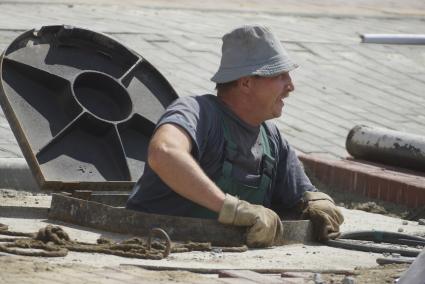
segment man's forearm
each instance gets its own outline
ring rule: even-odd
[[[190,200],[217,213],[221,208],[226,196],[204,172],[188,151],[189,149],[182,149],[181,144],[185,143],[184,139],[180,144],[173,141],[169,143],[161,139],[163,133],[157,132],[149,148],[148,161],[150,166],[167,185],[177,193]],[[167,132],[167,138],[171,134],[167,131],[175,131],[175,129],[166,129],[159,129]],[[179,136],[181,134],[177,132],[175,135]]]

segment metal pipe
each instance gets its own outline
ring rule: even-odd
[[[425,137],[423,136],[406,133],[382,128],[358,125],[349,131],[346,141],[346,149],[355,158],[397,166],[416,170],[425,171]]]
[[[425,44],[425,34],[364,34],[360,35],[361,38],[363,43],[368,43],[389,44],[416,44],[421,45]]]

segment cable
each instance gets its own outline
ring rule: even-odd
[[[343,233],[338,239],[325,241],[324,244],[332,247],[376,253],[396,253],[402,256],[415,257],[422,251],[421,250],[411,249],[383,247],[378,245],[359,243],[355,243],[351,240],[358,241],[372,241],[376,243],[386,243],[411,246],[425,246],[425,238],[406,234],[382,231],[358,231]]]
[[[323,243],[327,245],[333,247],[360,251],[378,253],[396,253],[402,256],[412,257],[416,257],[422,251],[420,250],[406,249],[402,249],[383,247],[371,244],[362,244],[349,242],[345,240],[337,239],[339,240],[328,240]]]

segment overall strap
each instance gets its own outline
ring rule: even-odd
[[[229,159],[233,159],[237,154],[237,146],[234,142],[230,133],[230,131],[227,124],[228,120],[226,116],[222,110],[221,109],[223,130],[225,145],[225,155],[224,159],[222,172],[224,177],[229,178],[231,177],[232,171],[233,166]]]
[[[266,126],[264,122],[261,126],[260,133],[262,141],[263,149],[263,155],[261,165],[261,177],[259,190],[265,190],[267,191],[270,188],[274,175],[276,164],[271,152],[270,142],[268,138]]]
[[[271,146],[271,140],[269,139],[270,133],[266,123],[262,123],[260,126],[260,132],[262,149],[263,153],[260,166],[260,181],[259,185],[257,189],[266,192],[271,189],[271,185],[274,178],[276,163],[272,153]],[[229,128],[228,124],[230,124],[229,119],[225,113],[223,109],[222,110],[217,103],[217,109],[221,117],[222,126],[225,143],[225,155],[222,168],[222,176],[227,183],[233,180],[232,173],[233,165],[231,161],[236,157],[238,149],[237,150],[237,145],[234,141]]]

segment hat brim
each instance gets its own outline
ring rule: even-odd
[[[248,66],[242,66],[238,67],[228,68],[221,67],[210,80],[216,83],[224,83],[233,81],[243,77],[248,76],[256,75],[266,77],[271,77],[276,76],[283,73],[289,72],[299,67],[298,65],[287,58],[280,57],[272,58],[269,62],[256,65]]]

